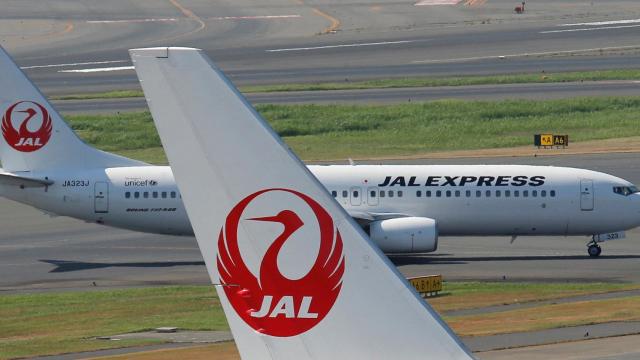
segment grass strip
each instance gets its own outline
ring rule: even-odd
[[[441,77],[418,77],[394,78],[360,81],[301,83],[262,85],[241,86],[240,91],[244,93],[307,91],[352,90],[402,88],[483,85],[496,85],[534,83],[548,83],[613,80],[640,80],[640,69],[617,69],[613,70],[585,71],[575,72],[509,74],[501,75],[475,76]],[[74,100],[107,99],[138,97],[144,97],[142,90],[120,90],[97,93],[74,94],[55,96],[51,97],[52,100]]]
[[[583,295],[640,289],[640,284],[600,283],[523,283],[501,282],[444,282],[443,296],[428,298],[429,303],[440,312],[487,307],[489,306],[515,304],[557,299]]]
[[[445,317],[446,321],[459,336],[479,336],[518,332],[524,332],[564,327],[585,325],[619,321],[640,321],[640,296],[631,297],[603,300],[576,302],[563,304],[545,305],[533,308],[478,315],[453,317]]]
[[[211,286],[174,286],[85,292],[47,293],[23,295],[5,295],[0,297],[0,359],[95,350],[153,343],[145,340],[121,341],[109,341],[95,340],[96,337],[143,331],[163,326],[172,326],[192,330],[226,330],[228,327],[217,297]],[[444,289],[446,296],[430,299],[430,303],[439,311],[517,302],[543,300],[577,295],[634,289],[639,285],[595,283],[573,284],[525,284],[515,283],[445,282]],[[618,307],[615,319],[628,312],[626,307]],[[471,326],[462,330],[471,333],[480,331]],[[561,318],[557,321],[549,319],[549,323],[565,325]],[[472,324],[481,323],[482,317],[473,317]],[[454,323],[461,324],[462,320],[451,318]],[[629,311],[634,311],[636,305],[630,304]],[[494,331],[504,331],[504,327]]]
[[[382,79],[363,81],[350,81],[338,82],[261,85],[241,87],[241,91],[249,93],[270,92],[307,91],[344,90],[379,89],[398,88],[425,87],[460,86],[481,85],[496,85],[530,83],[547,83],[593,81],[616,80],[635,80],[640,79],[640,69],[622,69],[620,70],[583,71],[580,72],[534,73],[476,76],[442,77],[415,77]]]
[[[140,90],[116,90],[114,91],[100,92],[77,94],[73,94],[53,96],[50,97],[50,100],[81,100],[104,99],[115,99],[126,98],[143,97],[144,93]]]
[[[22,295],[0,295],[0,359],[23,357],[124,347],[144,344],[157,343],[157,341],[134,340],[110,341],[94,340],[98,336],[111,335],[148,330],[163,326],[176,326],[181,328],[197,330],[215,330],[228,328],[217,297],[212,287],[166,287],[84,292],[49,293]]]
[[[640,97],[602,97],[536,101],[527,100],[479,101],[447,100],[397,105],[261,105],[256,108],[302,159],[311,161],[336,159],[414,156],[431,152],[512,147],[532,144],[533,133],[569,134],[571,142],[640,136]],[[100,148],[153,163],[167,163],[149,112],[106,115],[71,115],[67,117],[70,124],[85,141]]]

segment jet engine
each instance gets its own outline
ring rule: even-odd
[[[437,248],[437,242],[438,234],[435,220],[430,218],[420,217],[404,217],[375,221],[369,224],[369,230],[370,238],[380,247],[383,252],[388,253],[427,252],[434,252]]]

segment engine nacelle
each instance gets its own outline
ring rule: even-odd
[[[386,253],[415,252],[434,252],[437,248],[437,242],[438,234],[435,219],[420,217],[404,217],[371,222],[369,229],[370,238]]]

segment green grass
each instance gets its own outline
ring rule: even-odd
[[[245,93],[304,91],[348,90],[423,87],[454,86],[487,85],[530,83],[546,83],[592,81],[615,80],[640,80],[640,69],[620,69],[618,70],[584,71],[576,72],[540,73],[494,75],[484,76],[434,77],[393,78],[362,81],[356,81],[282,84],[264,85],[241,86],[239,90]],[[145,96],[141,90],[120,90],[108,92],[64,95],[51,97],[52,100],[79,100],[124,98]]]
[[[533,134],[542,132],[569,134],[570,142],[640,136],[640,97],[616,97],[612,98],[582,98],[536,101],[525,100],[479,101],[448,100],[398,105],[259,105],[257,109],[302,159],[309,160],[410,156],[442,151],[511,147],[532,144]],[[158,136],[148,112],[111,115],[72,115],[67,117],[71,125],[86,142],[105,150],[116,152],[154,163],[165,163]]]
[[[445,317],[445,319],[457,334],[464,336],[476,336],[491,335],[518,332],[526,332],[564,327],[597,324],[611,322],[636,321],[640,320],[640,297],[636,296],[620,298],[541,305],[533,308],[512,310],[492,313],[465,316]]]
[[[635,80],[640,79],[640,69],[626,69],[622,70],[610,70],[594,71],[547,73],[512,74],[481,76],[437,77],[419,77],[371,80],[367,81],[352,81],[321,83],[310,83],[250,86],[241,87],[241,91],[246,93],[269,92],[304,91],[341,90],[370,89],[423,87],[456,86],[483,85],[515,84],[522,83],[546,83],[615,80]]]
[[[212,287],[167,287],[105,291],[54,293],[0,296],[0,359],[92,350],[146,344],[150,341],[111,341],[95,340],[94,337],[147,330],[163,326],[175,326],[186,329],[201,330],[220,330],[228,328],[217,298]]]
[[[523,283],[501,282],[444,282],[442,296],[429,298],[429,303],[439,311],[447,311],[467,309],[505,304],[522,303],[582,295],[638,289],[640,285],[635,285],[616,283]]]
[[[175,326],[182,329],[199,330],[227,330],[228,327],[217,297],[211,286],[174,286],[83,292],[47,293],[0,296],[0,359],[93,350],[146,344],[150,341],[113,341],[95,340],[96,337],[143,331],[163,326]],[[456,308],[471,308],[503,303],[523,302],[585,294],[635,289],[637,285],[625,284],[586,283],[582,284],[568,283],[536,284],[518,283],[444,282],[444,296],[428,300],[439,312]],[[622,312],[624,308],[618,308],[616,313]],[[474,317],[480,322],[482,317]]]
[[[120,98],[143,97],[144,95],[142,90],[117,90],[115,91],[110,91],[106,92],[94,93],[74,94],[54,96],[50,97],[50,100],[79,100],[102,99],[116,99]]]

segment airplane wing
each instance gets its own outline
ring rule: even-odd
[[[364,226],[368,225],[372,222],[390,219],[399,218],[411,217],[411,215],[400,213],[380,213],[363,211],[353,210],[347,210],[347,212],[359,225]]]
[[[186,48],[151,48],[130,50],[131,56],[182,196],[210,277],[216,289],[241,355],[243,359],[473,359],[471,354],[431,307],[422,299],[388,260],[231,83],[201,50]]]
[[[27,187],[44,187],[55,183],[51,180],[31,177],[18,175],[17,174],[3,171],[0,168],[0,184],[3,185],[19,186],[24,188]]]

